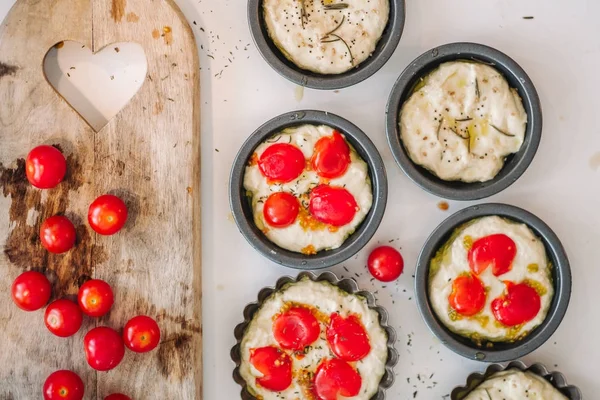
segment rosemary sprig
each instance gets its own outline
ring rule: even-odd
[[[345,20],[345,15],[343,15],[343,17],[339,24],[332,30],[324,35],[321,39],[322,42],[325,43],[330,43],[327,41],[323,41],[330,35],[334,33],[344,24]]]
[[[462,139],[466,140],[471,138],[469,136],[465,137],[459,134],[457,130],[451,127],[449,127],[450,132],[451,131],[456,135]]]
[[[439,141],[439,137],[440,131],[442,127],[444,120],[443,116],[440,120],[440,121],[437,131],[436,136]]]
[[[476,77],[475,84],[475,88],[476,94],[478,101],[480,98],[480,91],[478,81],[478,80]]]
[[[299,0],[301,8],[301,13],[300,15],[302,27],[304,30],[305,26],[305,23],[308,22],[308,15],[306,11],[306,9],[305,0]]]
[[[454,120],[457,122],[463,122],[470,121],[474,118],[468,117],[462,119],[458,119]]]
[[[347,8],[350,6],[346,3],[337,3],[333,4],[328,4],[323,6],[323,7],[326,11],[333,10],[342,10]]]
[[[350,48],[350,47],[346,41],[341,37],[336,34],[330,34],[330,36],[332,36],[342,41],[346,47],[347,49],[351,60],[350,60],[352,65],[354,65],[354,57]]]
[[[277,143],[282,137],[283,136],[279,135],[275,137],[267,140],[264,142],[272,144],[273,143]]]
[[[471,154],[471,135],[469,130],[467,127],[468,137],[466,140],[467,144],[468,153]]]
[[[490,124],[490,126],[500,133],[508,137],[515,137],[515,135],[514,135],[502,130],[493,124]]]
[[[489,399],[490,400],[492,400],[492,398],[488,390],[486,389],[484,389]]]

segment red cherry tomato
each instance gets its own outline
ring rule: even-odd
[[[51,294],[51,285],[46,276],[39,272],[33,271],[27,271],[18,276],[13,283],[11,289],[13,302],[21,309],[25,311],[34,311],[39,309],[46,305],[50,298]]]
[[[459,314],[465,316],[473,316],[482,310],[485,306],[486,298],[485,288],[482,282],[475,276],[460,276],[455,279],[452,285],[452,291],[449,297],[450,306]]]
[[[330,322],[326,332],[327,340],[331,349],[336,356],[345,361],[357,361],[362,359],[368,355],[371,349],[368,335],[364,327],[359,318],[355,315],[351,315],[345,318],[334,312],[330,318]]]
[[[114,300],[113,292],[109,284],[102,280],[97,279],[93,279],[84,283],[80,288],[78,294],[78,303],[82,311],[87,315],[93,317],[100,317],[106,314],[112,307]]]
[[[352,194],[345,189],[340,187],[335,187],[327,185],[319,185],[311,191],[309,208],[310,212],[317,220],[330,225],[338,227],[345,225],[351,222],[359,208]]]
[[[404,262],[400,253],[395,249],[389,246],[380,246],[372,251],[369,256],[367,264],[369,270],[373,277],[383,282],[390,282],[395,280],[402,274],[404,266]]]
[[[148,352],[156,348],[160,341],[160,329],[155,320],[147,316],[136,316],[127,322],[124,328],[123,335],[123,339],[126,346],[132,351],[138,353],[143,353]]]
[[[73,335],[80,329],[82,322],[82,313],[76,303],[66,299],[60,299],[51,303],[46,309],[44,318],[46,326],[50,332],[59,337],[68,337]]]
[[[507,281],[505,282],[507,294],[493,300],[491,305],[495,318],[505,326],[516,326],[530,321],[536,317],[541,308],[541,300],[539,295],[535,289],[524,283],[517,284]]]
[[[320,332],[320,327],[317,319],[309,309],[301,307],[294,307],[277,316],[273,324],[273,329],[274,337],[282,348],[297,351],[302,350],[307,346],[311,344],[319,338]]]
[[[112,195],[103,195],[99,197],[90,205],[88,213],[88,222],[94,231],[102,235],[113,235],[123,228],[127,220],[128,214],[128,210],[126,205],[119,197]]]
[[[282,228],[293,224],[297,217],[299,212],[299,200],[293,195],[286,192],[278,192],[270,195],[265,202],[263,210],[265,221],[270,225],[277,228]]]
[[[114,393],[116,394],[112,394],[104,398],[106,399],[103,400],[131,400],[131,398],[130,397],[120,393]]]
[[[494,276],[499,276],[510,271],[512,267],[512,263],[516,255],[516,245],[511,238],[504,234],[494,234],[479,239],[474,242],[468,254],[468,258],[471,270],[477,275],[481,274],[491,265]]]
[[[43,392],[44,400],[79,400],[83,399],[84,393],[84,384],[80,377],[74,372],[67,370],[59,370],[48,376],[43,386]]]
[[[84,338],[84,347],[87,363],[94,369],[100,371],[107,371],[116,367],[122,361],[125,351],[123,341],[120,335],[113,329],[106,327],[98,327],[89,331]]]
[[[47,250],[52,253],[59,254],[67,252],[74,247],[76,240],[76,231],[72,222],[66,216],[53,216],[43,222],[40,229],[40,239],[43,246]]]
[[[258,165],[261,172],[268,180],[275,182],[284,183],[289,182],[297,178],[303,171],[306,165],[304,155],[300,149],[292,144],[281,143],[277,143],[268,147],[261,155],[258,161]]]
[[[46,145],[42,145],[31,150],[26,159],[26,175],[28,180],[34,187],[42,189],[48,189],[56,187],[63,179],[65,175],[67,167],[65,158],[59,150],[52,146]]]
[[[256,378],[256,382],[261,386],[268,390],[278,392],[286,389],[292,384],[292,361],[289,355],[274,346],[269,346],[250,350],[250,363],[264,376]]]
[[[317,369],[314,380],[314,390],[319,400],[338,400],[339,396],[348,397],[353,397],[359,394],[362,383],[362,379],[359,373],[345,361],[338,359],[330,359],[322,362]]]
[[[321,138],[315,143],[313,156],[311,161],[313,170],[321,177],[328,179],[333,179],[342,176],[347,170],[351,162],[350,153],[350,148],[342,135],[335,130],[332,136],[324,137]]]

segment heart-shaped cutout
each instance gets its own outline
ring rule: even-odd
[[[108,46],[94,54],[90,49],[79,43],[70,41],[66,41],[58,44],[49,50],[44,60],[44,71],[47,79],[53,87],[82,117],[95,131],[99,131],[128,104],[144,83],[147,73],[147,60],[143,49],[138,43],[116,43]]]

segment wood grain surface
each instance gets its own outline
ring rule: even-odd
[[[135,399],[202,399],[200,199],[199,63],[194,39],[187,22],[172,0],[19,0],[0,28],[0,335],[0,399],[40,399],[43,382],[50,373],[59,369],[72,369],[83,378],[86,388],[85,399],[102,399],[112,392],[122,392]],[[46,81],[43,71],[43,58],[51,47],[64,40],[74,40],[97,51],[112,43],[132,41],[142,45],[148,61],[148,73],[145,83],[127,106],[99,132],[95,132]],[[85,318],[83,327],[73,338],[61,339],[49,333],[43,324],[43,310],[27,313],[18,309],[10,299],[10,287],[15,277],[29,269],[42,270],[53,282],[53,299],[65,297],[74,299],[80,285],[91,277],[105,279],[115,291],[115,304],[108,316],[98,319]],[[127,352],[122,363],[111,372],[97,373],[85,361],[82,342],[84,334],[94,326],[108,326],[120,330],[129,318],[141,313],[157,318],[162,331],[161,343],[158,349],[146,354]],[[29,150],[39,144],[57,145],[68,158],[67,178],[56,189],[41,191],[29,185],[24,174],[24,160]],[[87,209],[94,198],[106,192],[120,195],[129,206],[130,216],[124,231],[110,237],[96,236],[87,223]],[[78,241],[76,248],[63,255],[51,255],[40,246],[38,234],[43,219],[56,214],[68,215],[77,227]]]

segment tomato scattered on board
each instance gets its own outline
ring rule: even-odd
[[[362,324],[359,318],[355,315],[349,315],[346,319],[337,313],[333,313],[330,318],[330,322],[327,328],[326,334],[329,345],[334,354],[341,359],[347,361],[357,361],[362,359],[368,355],[371,349],[368,333]]]
[[[511,238],[504,234],[493,234],[479,239],[474,242],[468,254],[468,259],[471,270],[477,275],[483,273],[491,265],[494,276],[500,276],[510,271],[512,267],[512,263],[516,255],[516,244]]]
[[[395,281],[402,273],[404,266],[404,261],[400,253],[392,247],[388,246],[380,246],[373,250],[369,255],[367,265],[371,275],[380,281],[385,282]]]
[[[333,179],[342,176],[347,170],[351,162],[350,153],[350,148],[342,135],[338,132],[334,131],[333,135],[320,138],[316,143],[314,147],[314,152],[311,160],[312,168],[319,176],[328,179]]]
[[[78,303],[82,311],[87,315],[93,317],[100,317],[106,314],[112,307],[114,300],[113,292],[109,284],[103,280],[93,279],[84,283],[80,288],[78,294]]]
[[[66,299],[60,299],[51,303],[46,309],[44,318],[45,324],[49,331],[55,335],[61,337],[69,337],[76,333],[81,327],[83,318],[81,310],[76,303]]]
[[[108,396],[106,396],[104,400],[131,400],[131,398],[130,397],[120,393],[116,393]]]
[[[65,158],[61,152],[55,147],[47,145],[41,145],[31,150],[26,159],[25,171],[28,181],[35,187],[41,189],[48,189],[56,187],[64,178],[67,167]]]
[[[157,347],[160,341],[160,329],[155,320],[147,316],[140,315],[133,318],[128,321],[123,330],[123,340],[128,349],[137,353],[143,353],[148,352]]]
[[[530,321],[536,317],[541,307],[541,300],[539,295],[535,289],[525,283],[516,284],[505,280],[506,290],[506,294],[493,300],[491,305],[493,313],[496,319],[504,325],[509,326],[516,326]]]
[[[311,190],[310,197],[309,212],[319,221],[336,227],[340,227],[349,223],[353,220],[355,215],[358,210],[358,206],[352,194],[344,188],[325,185],[320,185]]]
[[[119,334],[113,329],[106,327],[98,327],[89,331],[84,338],[84,347],[87,363],[94,369],[100,371],[107,371],[113,369],[120,363],[123,358],[125,351],[123,340]]]
[[[256,382],[261,386],[268,390],[275,391],[282,391],[288,388],[292,382],[292,361],[289,355],[274,346],[269,346],[250,350],[250,363],[264,376],[256,378]]]
[[[51,284],[44,274],[34,271],[27,271],[18,276],[13,283],[11,289],[12,298],[15,304],[21,309],[25,311],[34,311],[40,309],[48,303],[51,295]]]
[[[43,392],[44,400],[79,400],[83,399],[84,393],[84,384],[80,377],[74,372],[67,370],[59,370],[49,375],[43,386]]]
[[[303,349],[317,340],[320,334],[320,326],[318,320],[309,309],[302,307],[293,307],[276,317],[273,323],[273,333],[276,340],[283,349],[298,351]]]
[[[119,197],[112,195],[103,195],[99,197],[90,205],[88,213],[88,222],[94,231],[102,235],[113,235],[123,228],[127,220],[128,214],[128,210],[126,204]]]
[[[455,279],[452,284],[452,291],[448,299],[451,307],[459,314],[465,316],[472,316],[478,313],[484,308],[486,300],[486,294],[484,284],[475,276],[468,275],[470,276],[460,276]]]
[[[40,241],[45,249],[52,253],[59,254],[67,252],[74,247],[76,240],[76,230],[72,222],[66,216],[52,216],[43,222],[40,228]]]
[[[348,397],[352,397],[358,395],[362,384],[362,380],[360,375],[351,365],[344,361],[339,359],[330,359],[322,362],[316,370],[314,381],[314,390],[319,400],[338,400],[339,396]]]
[[[281,183],[287,183],[297,178],[303,171],[306,165],[306,161],[302,152],[299,148],[291,144],[283,143],[277,143],[269,146],[261,155],[258,161],[258,165],[261,172],[266,178],[272,182]]]
[[[282,228],[290,225],[294,223],[299,213],[299,209],[300,205],[298,199],[292,194],[285,192],[278,192],[270,195],[264,203],[263,214],[266,222],[270,225],[277,228]]]

